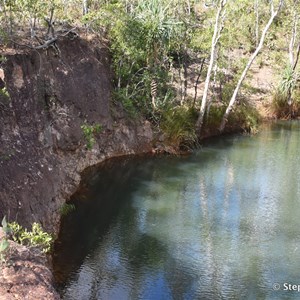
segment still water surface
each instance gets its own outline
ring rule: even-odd
[[[300,122],[287,122],[269,125],[256,136],[231,136],[209,142],[193,155],[186,157],[166,157],[138,158],[110,161],[97,171],[88,175],[83,189],[73,198],[77,209],[65,217],[54,257],[54,265],[56,280],[64,299],[78,300],[99,299],[115,300],[136,299],[154,300],[165,299],[299,299],[300,295],[297,291],[285,291],[285,284],[300,284]]]

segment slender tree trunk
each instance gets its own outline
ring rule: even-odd
[[[294,0],[294,4],[293,11],[294,15],[293,16],[293,23],[291,39],[289,45],[289,59],[290,65],[293,71],[296,69],[298,62],[299,58],[300,46],[300,41],[298,41],[297,47],[294,53],[294,50],[296,41],[297,33],[297,29],[299,20],[299,16],[297,12],[297,6],[299,5],[298,0]]]
[[[293,68],[294,64],[294,49],[297,32],[297,28],[298,18],[297,13],[294,6],[294,8],[293,23],[291,39],[290,38],[289,49],[289,59],[291,68]]]
[[[88,5],[87,0],[83,0],[82,3],[83,11],[83,15],[86,15],[88,12]]]
[[[236,100],[237,95],[245,77],[253,62],[261,50],[267,33],[274,19],[277,15],[282,6],[284,0],[280,0],[279,4],[276,11],[274,11],[273,6],[273,0],[271,3],[272,10],[270,19],[269,20],[262,33],[259,44],[255,51],[250,58],[240,78],[232,96],[228,106],[222,120],[222,121],[219,129],[222,133],[224,129],[227,121],[227,119],[231,111]]]
[[[188,57],[186,46],[185,47],[183,60],[184,76],[184,97],[183,101],[185,101],[187,95],[188,81],[188,71],[187,67],[188,61],[187,63]]]
[[[202,72],[205,61],[205,58],[203,58],[201,62],[199,73],[197,77],[196,81],[194,85],[195,91],[193,103],[192,107],[196,106],[195,105],[195,103],[197,98],[197,94],[198,86]]]
[[[255,11],[256,19],[255,26],[256,42],[256,47],[258,47],[259,43],[259,0],[255,0]]]
[[[201,105],[199,116],[196,125],[196,130],[199,136],[200,136],[204,116],[207,105],[207,99],[209,88],[211,75],[215,59],[216,51],[216,47],[222,30],[222,26],[220,26],[220,20],[222,17],[222,13],[226,4],[227,0],[221,0],[219,6],[216,16],[214,28],[214,32],[212,40],[210,60],[207,73],[204,90]]]
[[[294,76],[294,73],[298,63],[299,57],[300,45],[300,41],[298,44],[295,53],[294,50],[296,41],[297,33],[297,29],[299,18],[298,14],[297,13],[296,7],[298,4],[298,0],[294,0],[293,13],[293,24],[291,37],[289,45],[289,59],[290,67],[292,72],[292,76]],[[287,102],[290,108],[290,117],[293,117],[292,102],[292,89],[293,88],[289,87],[287,93]]]
[[[296,56],[294,63],[293,68],[292,66],[294,72],[296,68],[299,60],[300,48],[300,41],[297,46],[296,53],[295,58]]]
[[[215,64],[213,68],[213,78],[212,89],[212,93],[213,97],[211,97],[207,103],[207,120],[209,115],[211,105],[213,101],[213,98],[215,98],[216,92],[216,84],[217,72],[218,68],[217,61],[218,58],[216,58]]]
[[[186,5],[187,3],[187,12],[190,17],[191,14],[191,7],[190,0],[187,0]]]
[[[45,20],[47,23],[48,24],[47,37],[53,39],[55,37],[55,33],[53,25],[54,24],[53,20],[54,14],[54,7],[51,7],[50,11],[50,15],[49,19],[45,19]]]
[[[186,45],[185,48],[183,51],[183,55],[180,68],[183,69],[180,71],[181,77],[180,75],[181,85],[181,98],[180,105],[182,106],[184,103],[186,99],[187,93],[188,80],[187,77],[187,54]]]

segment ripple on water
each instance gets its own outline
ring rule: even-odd
[[[213,142],[190,157],[184,158],[148,159],[145,163],[146,171],[139,162],[138,172],[123,190],[115,186],[115,193],[121,199],[125,199],[109,226],[98,236],[94,236],[94,246],[70,278],[64,290],[64,299],[147,299],[209,299],[297,299],[298,293],[279,291],[273,291],[273,284],[287,282],[299,284],[300,254],[300,209],[299,144],[300,138],[299,123],[291,126],[285,123],[268,129],[253,137],[232,137]],[[97,199],[105,198],[105,186],[99,193]],[[135,167],[129,163],[124,168]],[[116,165],[116,172],[121,172],[120,168]],[[83,219],[89,217],[82,212]]]

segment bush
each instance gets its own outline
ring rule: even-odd
[[[280,89],[277,89],[274,94],[273,96],[271,108],[276,118],[287,119],[294,118],[300,115],[300,90],[294,90],[291,96],[292,100],[290,104],[288,102],[289,98],[286,93],[282,93]]]
[[[184,106],[180,106],[164,111],[162,115],[161,126],[162,131],[165,133],[168,142],[169,142],[176,147],[189,147],[193,145],[197,140],[197,136],[195,130],[195,123],[197,119],[197,111],[193,108],[189,108]]]
[[[91,150],[95,142],[95,134],[99,133],[102,129],[101,125],[99,124],[91,125],[84,123],[81,127],[82,130],[86,141],[86,145],[89,150]]]
[[[235,109],[234,114],[230,114],[228,121],[228,125],[234,127],[239,127],[243,130],[249,133],[257,133],[260,119],[260,116],[258,112],[255,107],[251,106],[249,103],[245,102],[240,105],[236,106]]]
[[[11,231],[11,234],[14,241],[19,243],[23,245],[26,245],[32,247],[36,247],[41,249],[43,253],[47,253],[50,252],[53,241],[53,237],[49,234],[46,232],[44,232],[40,224],[36,223],[32,223],[32,229],[33,230],[29,231],[18,224],[18,223],[14,222],[8,225]]]
[[[63,216],[65,216],[69,214],[74,211],[76,210],[74,209],[76,209],[74,204],[72,204],[64,203],[60,209],[60,214]]]
[[[205,121],[205,127],[210,128],[208,129],[213,130],[218,129],[221,123],[226,107],[225,105],[211,105],[210,109],[209,110],[209,114],[207,111],[204,119]]]

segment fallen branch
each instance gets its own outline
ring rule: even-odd
[[[47,41],[42,45],[41,45],[34,47],[33,48],[37,50],[40,49],[47,49],[49,46],[57,41],[57,37],[55,37]]]

